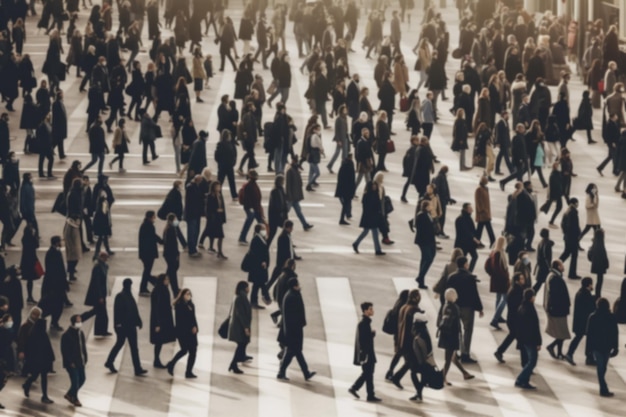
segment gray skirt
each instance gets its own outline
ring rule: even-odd
[[[554,317],[547,314],[547,320],[546,333],[556,339],[563,340],[571,338],[568,326],[567,317]]]

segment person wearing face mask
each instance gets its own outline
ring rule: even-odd
[[[81,407],[82,405],[78,398],[78,392],[85,382],[86,378],[85,373],[85,368],[88,358],[84,333],[81,329],[83,325],[81,315],[73,315],[71,318],[71,325],[61,337],[61,351],[63,362],[63,366],[67,371],[70,378],[71,385],[64,397],[66,400],[76,407]],[[96,321],[99,319],[96,315]]]
[[[94,264],[91,275],[91,278],[85,300],[85,305],[93,307],[95,312],[94,334],[97,336],[109,336],[112,334],[108,330],[108,323],[109,319],[107,314],[106,301],[108,294],[107,284],[108,266],[108,254],[105,252],[100,252],[98,259]]]
[[[198,332],[198,325],[195,313],[195,307],[192,301],[192,295],[190,290],[186,288],[181,290],[178,296],[173,303],[176,314],[176,336],[180,345],[180,349],[167,365],[168,373],[173,376],[174,368],[178,360],[189,353],[186,370],[185,378],[196,378],[197,376],[192,372],[196,357],[198,342],[197,334]]]
[[[267,305],[271,304],[271,300],[268,289],[265,284],[268,282],[269,258],[269,250],[266,233],[266,229],[264,224],[257,224],[254,230],[255,234],[251,242],[249,252],[245,255],[249,257],[248,282],[252,282],[252,288],[250,300],[253,309],[265,309],[258,302],[258,295],[259,289],[262,293],[263,300]]]

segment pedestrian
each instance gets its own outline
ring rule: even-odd
[[[173,304],[176,314],[176,337],[181,348],[167,365],[168,373],[173,376],[174,368],[177,361],[187,354],[189,354],[186,369],[185,378],[198,378],[193,372],[193,367],[195,363],[198,343],[198,325],[195,312],[195,306],[192,300],[192,295],[189,289],[185,288],[180,291]]]
[[[368,181],[365,188],[362,203],[363,210],[359,226],[363,228],[363,232],[359,235],[357,239],[352,245],[354,252],[358,254],[359,252],[358,247],[362,240],[371,232],[374,244],[376,256],[386,254],[381,250],[378,235],[378,229],[381,225],[381,222],[384,221],[381,210],[381,204],[378,192],[377,183],[375,182]]]
[[[433,262],[436,255],[435,225],[429,211],[431,203],[425,199],[420,205],[420,210],[416,215],[414,222],[416,231],[414,243],[419,246],[421,254],[420,261],[419,273],[416,280],[420,289],[425,289],[429,288],[425,284],[425,277]]]
[[[268,289],[266,285],[268,281],[269,261],[269,246],[266,240],[266,229],[264,224],[256,224],[254,231],[254,236],[251,242],[249,250],[246,256],[249,257],[248,264],[248,281],[253,283],[250,299],[250,302],[253,309],[263,309],[266,308],[258,304],[258,295],[259,289],[262,293],[263,300],[267,305],[271,304],[271,300]]]
[[[499,182],[501,190],[504,190],[505,185],[513,179],[517,179],[517,181],[521,181],[524,173],[528,170],[528,156],[525,137],[526,128],[523,123],[518,123],[515,129],[516,133],[511,143],[511,161],[514,168],[509,176]]]
[[[111,207],[105,192],[97,193],[99,194],[94,193],[96,200],[93,221],[93,234],[99,237],[96,243],[94,254],[99,254],[103,243],[106,251],[110,256],[114,254],[109,245],[109,238],[112,234],[111,211]]]
[[[461,213],[455,221],[455,228],[456,234],[454,246],[456,248],[461,248],[465,255],[470,255],[472,259],[468,270],[473,271],[473,270],[478,258],[477,249],[484,247],[480,241],[476,236],[476,229],[473,221],[471,217],[473,210],[471,203],[465,202],[462,207]]]
[[[483,175],[480,180],[480,184],[475,191],[475,199],[476,213],[475,218],[477,226],[476,233],[476,237],[479,241],[481,240],[483,228],[486,228],[490,242],[489,247],[492,247],[495,241],[495,237],[491,223],[491,205],[488,187],[489,180],[487,176]]]
[[[131,291],[133,281],[129,278],[123,279],[123,289],[116,295],[114,305],[114,327],[117,339],[115,344],[109,354],[104,366],[112,373],[117,373],[114,363],[117,355],[128,339],[135,376],[142,376],[147,373],[147,370],[143,369],[141,365],[137,344],[137,328],[142,329],[142,321],[134,298]]]
[[[36,133],[36,138],[39,148],[39,178],[45,178],[43,167],[44,160],[47,160],[47,179],[55,179],[52,172],[54,161],[54,144],[52,135],[51,118],[51,113],[46,113],[43,119],[37,128]]]
[[[539,209],[547,215],[553,202],[556,202],[556,208],[549,222],[549,226],[552,228],[559,228],[554,223],[563,206],[562,200],[564,195],[563,186],[562,174],[560,171],[560,165],[558,161],[552,164],[552,170],[549,179],[548,199]]]
[[[118,124],[115,130],[112,142],[112,146],[113,150],[116,155],[109,163],[109,168],[112,169],[115,162],[118,162],[118,172],[123,173],[127,171],[123,167],[124,159],[124,155],[129,152],[128,145],[131,142],[125,129],[125,125],[126,123],[124,118],[121,118],[118,122]]]
[[[287,219],[287,212],[288,208],[284,188],[284,177],[281,173],[275,176],[274,187],[270,193],[268,209],[269,231],[269,235],[267,241],[269,246],[272,241],[278,228],[282,226]]]
[[[581,233],[580,241],[588,231],[592,229],[595,231],[599,230],[601,224],[598,211],[599,205],[599,200],[598,187],[593,183],[589,183],[585,191],[586,195],[585,207],[586,209],[586,223],[585,227]]]
[[[399,313],[401,308],[406,304],[409,294],[409,290],[406,289],[401,291],[392,308],[390,309],[385,318],[385,323],[388,323],[389,328],[389,332],[386,330],[382,330],[386,333],[390,333],[393,337],[394,345],[394,356],[393,356],[388,369],[385,375],[385,380],[391,382],[394,375],[394,370],[402,357],[402,354],[398,348],[398,336],[399,338],[398,327]]]
[[[159,369],[164,369],[167,367],[160,361],[160,356],[163,345],[176,341],[171,300],[169,289],[170,279],[168,275],[164,274],[160,274],[156,279],[156,283],[150,296],[150,343],[154,345],[154,354],[153,367]]]
[[[516,329],[516,336],[518,344],[526,353],[527,357],[527,361],[522,370],[518,375],[515,382],[515,386],[527,390],[534,390],[537,388],[530,384],[530,378],[537,363],[538,355],[542,342],[539,320],[534,304],[535,298],[535,293],[531,288],[526,288],[523,294],[523,300],[517,312]]]
[[[362,368],[362,373],[348,390],[355,398],[359,399],[358,391],[365,383],[367,392],[367,402],[379,402],[382,400],[376,397],[373,382],[375,363],[377,362],[374,346],[374,338],[377,332],[371,328],[371,318],[374,314],[373,304],[370,302],[361,303],[362,318],[357,326],[353,364]]]
[[[262,197],[260,189],[257,183],[258,173],[254,170],[250,170],[248,173],[248,180],[242,187],[239,192],[239,203],[242,204],[246,217],[238,241],[240,245],[247,245],[248,243],[246,239],[248,232],[254,220],[265,225],[265,219],[263,209],[261,203]],[[289,179],[289,173],[287,177]]]
[[[148,160],[148,150],[150,150],[153,162],[160,156],[156,154],[155,145],[155,141],[159,134],[160,128],[152,118],[147,113],[146,109],[141,109],[139,112],[141,119],[139,138],[139,143],[142,144],[142,159],[144,166],[152,162]],[[165,100],[162,97],[158,102]]]
[[[570,299],[567,287],[562,275],[564,268],[563,263],[559,260],[555,260],[552,264],[550,275],[546,283],[546,290],[544,294],[544,306],[547,316],[547,322],[546,333],[556,339],[545,348],[554,359],[563,359],[564,356],[562,351],[563,341],[570,338],[570,334],[567,325],[567,317],[570,311]]]
[[[581,280],[581,287],[576,294],[575,298],[573,318],[573,325],[572,329],[575,335],[570,344],[565,359],[570,365],[577,366],[573,358],[576,350],[581,340],[587,333],[587,325],[589,317],[596,309],[596,305],[595,298],[592,294],[593,288],[593,282],[590,277],[586,277]],[[586,364],[589,364],[593,362],[592,352],[585,350]]]
[[[592,246],[589,249],[588,254],[588,258],[591,263],[591,272],[596,274],[597,278],[595,292],[595,297],[600,298],[602,289],[604,275],[605,275],[609,268],[609,261],[605,244],[605,234],[604,229],[600,228],[595,230]]]
[[[338,107],[337,116],[335,120],[334,133],[333,141],[336,143],[336,148],[334,153],[327,166],[327,168],[332,175],[334,173],[332,169],[336,160],[341,153],[341,161],[345,161],[349,152],[350,138],[348,133],[347,110],[347,106],[343,104]]]
[[[499,346],[494,354],[499,363],[506,363],[502,356],[514,340],[515,342],[517,335],[517,319],[518,311],[523,299],[523,294],[526,287],[524,275],[520,273],[514,273],[512,283],[506,296],[507,317],[506,321],[508,329],[508,334]],[[524,349],[520,349],[522,364],[525,364],[527,360],[527,355]]]
[[[39,261],[37,257],[36,251],[39,246],[39,243],[35,229],[29,222],[27,224],[23,231],[21,256],[19,266],[21,273],[21,278],[26,281],[27,295],[27,304],[36,304],[37,302],[33,296],[33,282],[41,278],[35,270],[35,264]]]
[[[587,327],[587,343],[586,350],[592,352],[595,361],[600,388],[600,395],[603,397],[611,397],[615,395],[609,391],[605,378],[609,359],[618,355],[619,332],[615,315],[611,313],[608,300],[605,298],[599,298],[596,303],[596,311],[589,316]]]
[[[53,236],[50,240],[51,244],[46,254],[44,268],[45,273],[41,288],[41,296],[39,303],[41,304],[44,298],[46,298],[45,307],[43,310],[44,316],[51,315],[51,329],[62,332],[63,328],[59,324],[59,320],[62,313],[64,304],[68,298],[66,294],[69,290],[69,285],[61,251],[62,245],[62,240],[60,236]]]
[[[619,176],[616,184],[614,188],[617,193],[621,192],[621,196],[626,199],[626,191],[623,187],[626,183],[626,129],[624,129],[621,134],[618,141],[617,146],[617,169],[619,172]]]
[[[456,117],[454,122],[452,135],[453,137],[451,148],[453,152],[459,151],[460,165],[460,171],[463,171],[471,169],[471,167],[467,167],[465,161],[465,153],[468,148],[467,140],[468,138],[468,134],[467,127],[465,119],[465,112],[463,108],[459,108],[456,113]]]
[[[142,261],[143,267],[142,277],[140,285],[140,295],[145,296],[149,295],[148,287],[148,283],[155,284],[155,280],[151,273],[154,262],[158,257],[158,251],[157,244],[163,244],[163,240],[156,232],[154,224],[156,220],[156,215],[154,211],[148,210],[145,214],[144,220],[139,230],[138,247],[139,259]]]
[[[33,382],[41,375],[42,404],[52,404],[53,402],[48,396],[48,374],[52,371],[55,358],[54,352],[51,345],[50,339],[46,331],[46,321],[42,316],[42,310],[38,307],[33,307],[29,314],[29,318],[21,325],[17,340],[17,347],[18,359],[24,362],[23,371],[28,377],[22,386],[25,397],[29,398],[30,390]]]
[[[195,175],[191,181],[187,185],[185,195],[185,206],[183,216],[187,225],[187,234],[188,252],[190,257],[195,258],[202,256],[197,249],[198,240],[200,229],[200,221],[203,210],[204,197],[201,192],[199,186],[202,180],[202,175]]]
[[[88,288],[85,299],[85,305],[92,307],[95,314],[94,333],[95,336],[109,336],[113,334],[108,331],[109,316],[108,316],[106,303],[109,292],[107,284],[108,270],[109,266],[107,263],[109,255],[105,252],[98,253],[98,259],[94,263]]]
[[[62,336],[61,341],[61,352],[63,360],[63,366],[67,371],[70,378],[70,387],[64,397],[66,400],[76,407],[81,407],[82,405],[78,398],[78,393],[80,389],[84,384],[86,380],[85,369],[88,359],[88,355],[86,347],[86,340],[84,332],[81,329],[83,325],[81,315],[76,314],[71,317],[71,325]]]
[[[605,125],[602,133],[602,137],[607,147],[608,152],[607,156],[596,169],[601,176],[603,176],[603,169],[612,161],[612,171],[614,175],[619,175],[619,162],[617,159],[617,147],[620,137],[620,128],[617,114],[611,114]]]
[[[246,346],[250,343],[252,314],[251,306],[247,296],[250,291],[250,287],[246,281],[239,281],[236,286],[234,299],[231,306],[228,329],[228,340],[236,343],[237,345],[233,358],[229,366],[228,371],[237,374],[243,374],[243,371],[238,367],[238,363],[247,362],[253,358],[246,354]]]
[[[443,348],[445,352],[445,362],[443,370],[444,380],[445,385],[450,386],[453,385],[447,381],[447,375],[452,362],[462,373],[465,380],[473,379],[474,375],[470,374],[462,365],[456,353],[459,349],[462,338],[461,315],[460,310],[456,303],[458,296],[454,288],[449,288],[445,290],[444,297],[446,301],[443,307],[441,315],[438,321],[438,330],[439,338],[438,347]]]
[[[565,244],[564,252],[558,257],[563,263],[571,256],[568,275],[568,279],[581,279],[577,274],[577,263],[579,248],[580,227],[578,213],[578,199],[574,198],[569,199],[570,205],[564,214],[561,223],[561,227]]]
[[[370,129],[366,127],[361,128],[360,136],[356,142],[355,147],[355,157],[357,164],[358,175],[356,181],[356,187],[357,189],[362,178],[365,177],[366,182],[370,182],[372,178],[372,174],[374,169],[374,157],[372,152],[372,148],[370,140]]]
[[[552,247],[554,246],[554,242],[550,238],[548,229],[544,228],[540,231],[541,240],[539,243],[537,249],[537,261],[535,267],[535,284],[532,289],[537,293],[545,281],[550,271],[552,260]]]
[[[342,207],[341,210],[339,224],[342,225],[349,225],[351,224],[347,221],[352,218],[352,201],[355,195],[356,188],[355,185],[355,176],[356,172],[351,152],[349,153],[342,163],[337,176],[337,183],[335,193],[335,197],[339,198]]]
[[[233,140],[231,132],[227,129],[223,129],[221,132],[220,139],[215,149],[214,158],[217,164],[218,169],[217,176],[219,182],[223,185],[225,177],[227,178],[229,185],[231,197],[233,201],[237,201],[238,197],[235,184],[234,169],[237,159],[237,150]]]
[[[495,242],[495,246],[485,263],[485,270],[490,277],[490,292],[496,294],[495,311],[489,325],[497,330],[501,330],[499,324],[506,322],[502,318],[502,314],[507,304],[507,293],[509,292],[510,284],[507,255],[505,250],[506,240],[505,236],[499,236]]]
[[[292,207],[300,221],[304,231],[308,231],[314,226],[308,222],[303,214],[300,202],[304,200],[303,187],[303,183],[298,164],[298,155],[292,154],[291,164],[286,168],[285,183],[285,193],[288,206],[288,214]]]
[[[513,171],[513,167],[510,158],[511,141],[509,123],[508,124],[509,117],[509,113],[506,109],[501,112],[501,117],[495,128],[495,144],[499,149],[499,151],[495,163],[495,175],[502,175],[500,168],[502,160],[503,158],[509,171],[509,175]]]

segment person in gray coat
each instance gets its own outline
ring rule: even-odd
[[[341,161],[345,160],[349,151],[350,137],[348,132],[347,111],[347,106],[343,103],[338,109],[338,116],[335,120],[334,136],[333,140],[336,144],[336,148],[332,157],[327,166],[327,168],[332,175],[334,173],[332,169],[341,151]]]
[[[313,225],[309,224],[303,214],[301,208],[300,203],[304,198],[302,189],[303,184],[300,172],[298,166],[298,158],[296,155],[292,155],[291,163],[287,169],[285,174],[286,178],[285,191],[288,208],[287,213],[293,208],[305,231],[307,231],[313,227]]]
[[[142,159],[144,166],[150,163],[147,158],[148,149],[149,147],[152,157],[152,162],[160,157],[156,154],[155,147],[155,141],[158,136],[160,128],[148,114],[145,109],[141,111],[142,118],[140,128],[139,143],[142,144]]]
[[[251,305],[248,299],[248,295],[250,288],[246,281],[239,281],[236,286],[235,295],[231,308],[228,330],[228,340],[236,343],[237,347],[228,370],[236,374],[242,374],[243,372],[238,366],[238,362],[243,362],[253,359],[246,354],[246,347],[250,341],[252,314]]]

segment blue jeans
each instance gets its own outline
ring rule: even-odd
[[[505,293],[496,293],[496,309],[493,317],[491,321],[491,323],[495,323],[494,324],[498,322],[502,316],[503,311],[507,304],[507,294]]]
[[[288,208],[287,212],[288,214],[292,207],[294,208],[295,212],[303,227],[307,227],[309,225],[308,224],[303,214],[301,208],[300,203],[299,201],[295,201],[293,202],[288,202],[287,204]]]
[[[190,255],[197,252],[197,245],[199,236],[200,222],[200,218],[195,218],[193,219],[185,219],[187,223],[187,230],[188,252]]]
[[[68,391],[69,396],[74,399],[78,399],[78,391],[83,385],[86,379],[85,372],[85,368],[81,366],[81,367],[70,368],[66,368],[70,378],[71,385]]]
[[[311,163],[310,161],[309,166],[309,171],[308,186],[311,186],[316,180],[320,175],[319,164],[317,163]]]
[[[419,285],[425,285],[424,282],[425,276],[433,262],[436,254],[436,247],[432,245],[420,245],[421,255],[419,274],[416,280]]]
[[[276,174],[280,173],[284,173],[284,169],[286,162],[287,158],[287,154],[285,153],[283,148],[282,145],[275,148],[273,156],[274,162],[274,166],[275,172]]]
[[[327,166],[331,170],[340,154],[341,152],[341,161],[345,160],[347,156],[348,152],[348,143],[345,139],[341,141],[336,141],[336,148],[334,153],[332,157]]]
[[[376,252],[381,252],[381,249],[378,237],[378,230],[375,226],[375,228],[364,228],[362,232],[354,243],[354,246],[358,247],[361,242],[367,235],[371,230],[375,249]]]
[[[239,239],[240,242],[245,242],[250,228],[255,217],[259,223],[264,223],[263,219],[260,214],[253,209],[245,210],[246,216],[243,227],[240,234]]]
[[[609,358],[609,354],[606,352],[601,352],[593,349],[593,356],[596,362],[596,366],[598,379],[600,387],[600,393],[605,393],[609,392],[609,390],[605,379],[605,375],[607,371],[607,369]]]
[[[517,378],[516,383],[521,384],[528,384],[531,375],[537,363],[538,353],[537,346],[524,344],[523,347],[527,354],[528,360],[526,364]]]

